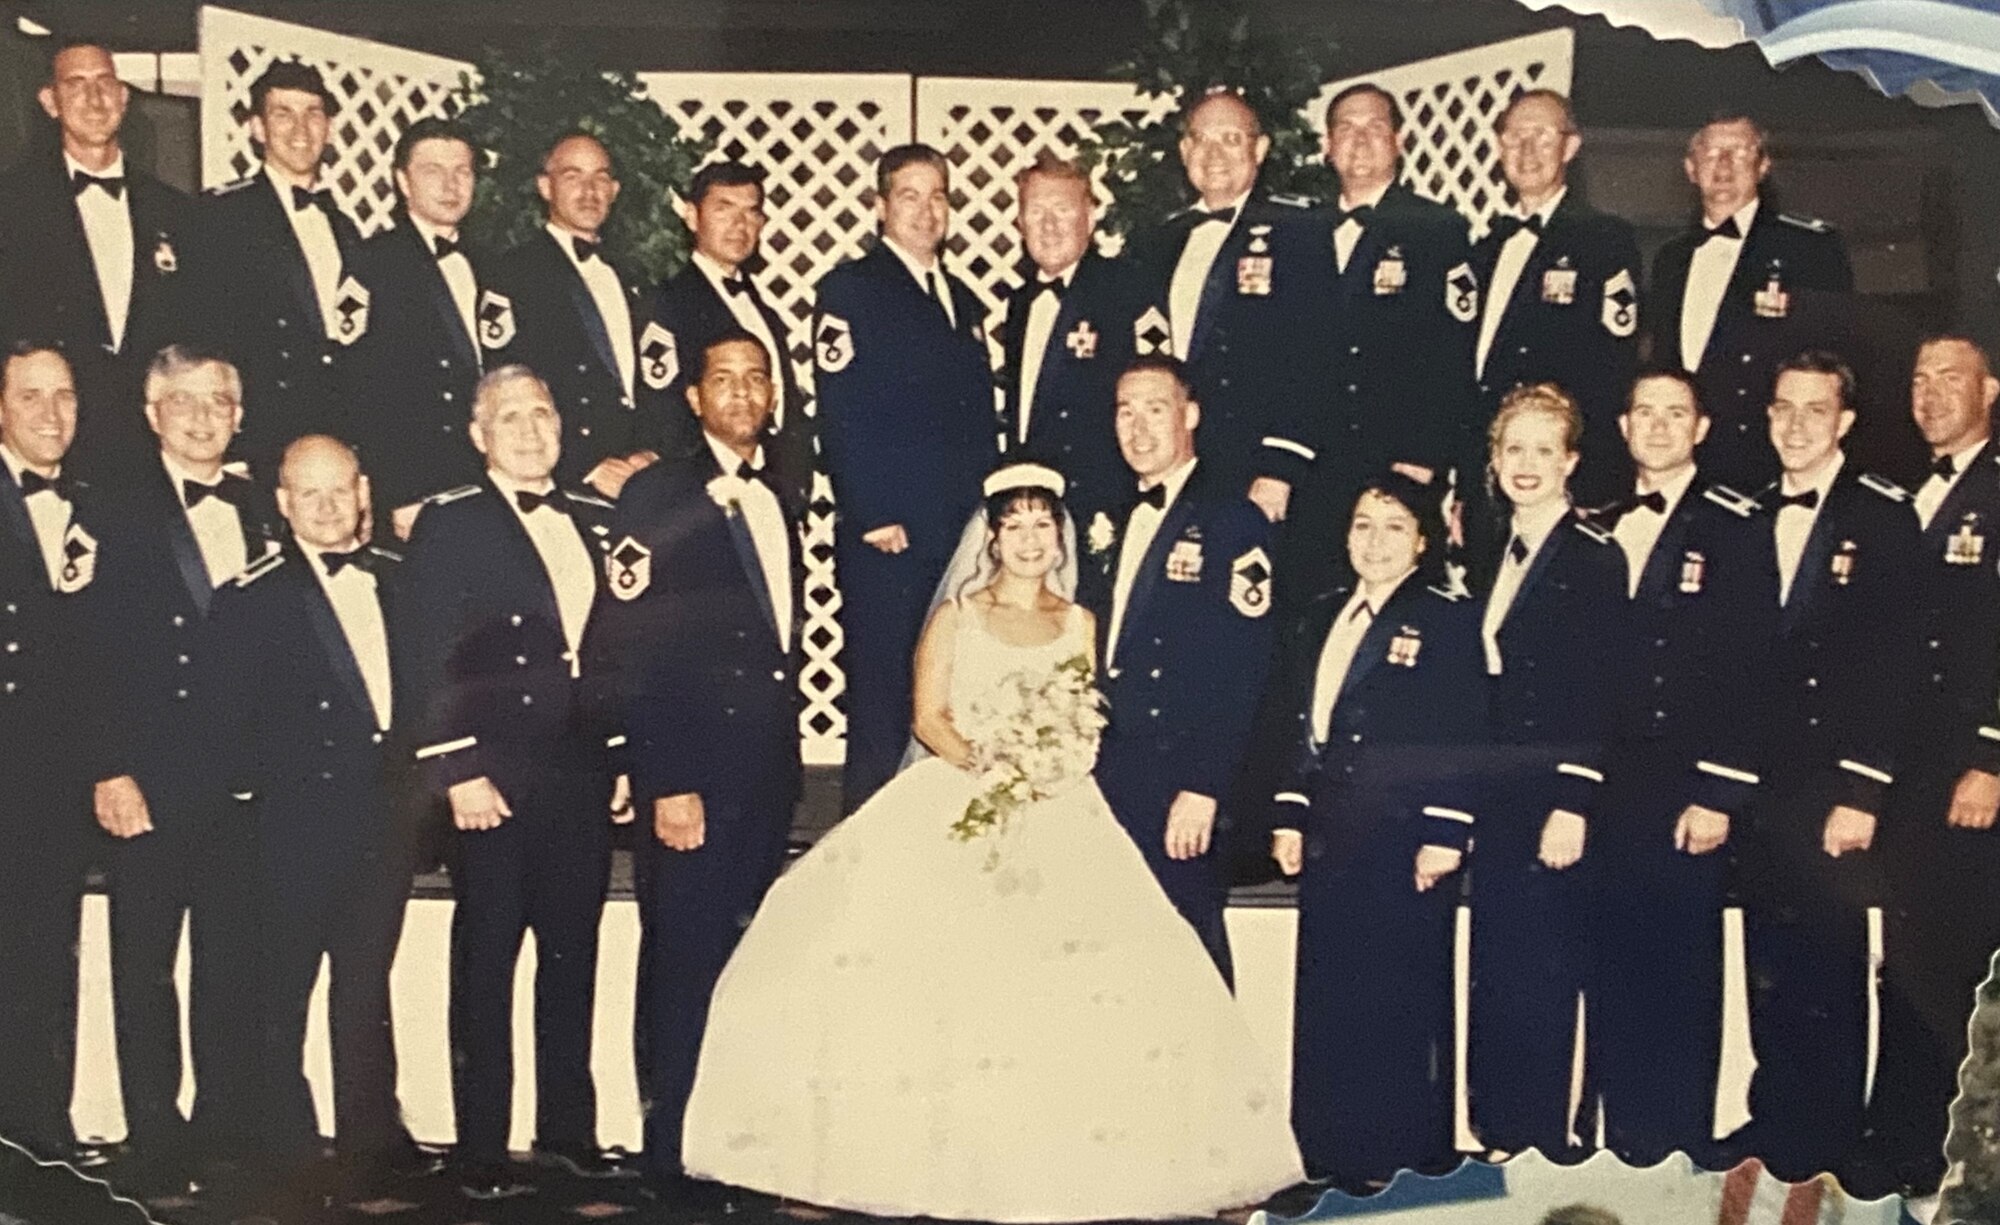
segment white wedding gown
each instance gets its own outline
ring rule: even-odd
[[[974,793],[972,776],[933,757],[910,767],[816,845],[772,889],[717,985],[685,1126],[684,1163],[689,1173],[803,1201],[879,1215],[1027,1222],[1202,1216],[1258,1201],[1302,1178],[1300,1159],[1266,1061],[1197,936],[1173,908],[1092,780],[1016,815],[1003,835],[958,842],[947,831]],[[1072,610],[1063,635],[1045,647],[1012,647],[985,631],[975,608],[962,606],[951,690],[953,710],[1024,668],[1037,674],[1086,650],[1083,616]]]

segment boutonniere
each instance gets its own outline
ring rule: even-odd
[[[163,233],[158,236],[153,258],[156,270],[163,275],[172,274],[177,271],[178,265],[177,255],[167,235]]]
[[[1092,520],[1087,530],[1086,543],[1090,552],[1095,555],[1105,554],[1116,542],[1116,527],[1110,517],[1104,511],[1099,511]]]
[[[706,486],[706,491],[711,500],[729,516],[734,517],[739,513],[742,488],[742,478],[722,474],[710,480]]]

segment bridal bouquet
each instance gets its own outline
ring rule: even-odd
[[[1087,656],[1076,655],[1039,678],[1024,671],[1008,675],[992,692],[974,702],[959,720],[959,730],[973,745],[972,769],[982,788],[951,827],[951,835],[964,842],[1005,828],[1010,817],[1029,804],[1055,796],[1086,777],[1095,763],[1099,735],[1106,722]]]

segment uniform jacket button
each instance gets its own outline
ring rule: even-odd
[[[443,401],[448,403],[453,401],[454,397],[453,393],[449,391],[445,391],[441,393],[441,398]]]
[[[523,619],[520,614],[514,614],[510,616],[510,624],[515,627],[522,625]]]
[[[330,711],[330,702],[327,700],[321,700],[318,704],[318,709],[323,712]]]
[[[786,674],[784,670],[780,669],[773,671],[772,676],[774,681],[783,682],[786,678]]]
[[[517,666],[526,666],[528,657],[516,655],[515,662]]]
[[[447,358],[441,358],[439,361],[439,366],[446,369],[450,368],[450,360]]]
[[[176,689],[174,697],[178,700],[185,700],[188,696],[188,691],[185,689]]]
[[[521,697],[521,704],[525,706],[532,705],[533,699],[531,694],[523,694]]]
[[[582,426],[579,431],[580,435],[587,437],[592,433],[589,426]]]

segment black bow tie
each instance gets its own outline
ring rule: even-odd
[[[571,236],[571,243],[578,263],[586,263],[600,255],[601,243],[585,239],[578,236]]]
[[[1365,228],[1372,220],[1375,210],[1375,205],[1363,204],[1349,210],[1339,210],[1335,226],[1336,230],[1350,220]]]
[[[1210,211],[1196,209],[1190,214],[1192,225],[1197,227],[1210,222],[1218,222],[1232,225],[1237,216],[1237,209],[1233,206]]]
[[[749,294],[751,288],[746,276],[739,275],[723,279],[722,286],[726,293],[731,296],[744,296]]]
[[[70,178],[74,194],[80,196],[92,186],[100,187],[114,199],[121,198],[124,193],[126,184],[123,176],[97,176],[81,171],[75,171]]]
[[[1519,564],[1526,561],[1529,551],[1523,539],[1516,534],[1511,539],[1507,549],[1507,555],[1514,563]]]
[[[1138,492],[1138,503],[1150,506],[1159,510],[1163,510],[1166,503],[1166,490],[1163,482]]]
[[[440,235],[436,237],[433,251],[435,260],[441,261],[454,254],[462,254],[462,248],[458,241]]]
[[[525,490],[515,490],[515,498],[520,511],[524,515],[531,513],[540,508],[545,507],[561,514],[567,514],[567,509],[559,490],[552,489],[545,493],[537,493]]]
[[[1030,302],[1045,294],[1051,295],[1059,302],[1063,299],[1069,286],[1065,281],[1059,278],[1053,279],[1038,279],[1035,285],[1035,293]]]
[[[20,487],[24,498],[45,491],[53,492],[59,497],[68,499],[70,488],[70,480],[61,474],[51,478],[30,469],[23,469],[20,474]]]
[[[332,193],[329,189],[312,190],[292,185],[291,196],[294,211],[301,211],[309,207],[317,208],[330,215],[335,211],[336,207]]]
[[[1786,507],[1795,506],[1810,510],[1816,509],[1820,502],[1820,492],[1816,489],[1810,489],[1800,493],[1788,495],[1780,494],[1776,502],[1776,507],[1781,510]]]
[[[1936,476],[1947,481],[1951,480],[1956,474],[1957,468],[1952,454],[1945,454],[1935,457],[1930,466],[1930,471]]]
[[[214,484],[205,484],[192,479],[183,479],[181,491],[184,507],[190,511],[205,499],[214,497],[233,506],[240,506],[242,494],[241,487],[245,482],[231,480],[226,477]]]
[[[1625,509],[1630,510],[1646,509],[1663,516],[1666,514],[1667,504],[1663,491],[1655,490],[1644,494],[1636,495]]]
[[[742,480],[759,482],[775,490],[774,479],[768,466],[762,467],[753,466],[750,461],[745,460],[738,463],[733,475]]]
[[[1697,249],[1714,239],[1742,240],[1743,234],[1733,215],[1716,227],[1706,228],[1695,245]]]
[[[1525,218],[1510,216],[1502,216],[1494,222],[1494,234],[1503,243],[1509,240],[1520,231],[1526,230],[1539,237],[1544,232],[1545,224],[1542,215],[1538,212]]]
[[[365,546],[344,552],[324,552],[319,555],[329,580],[338,575],[343,568],[351,565],[357,570],[366,572],[371,570],[369,553]]]

